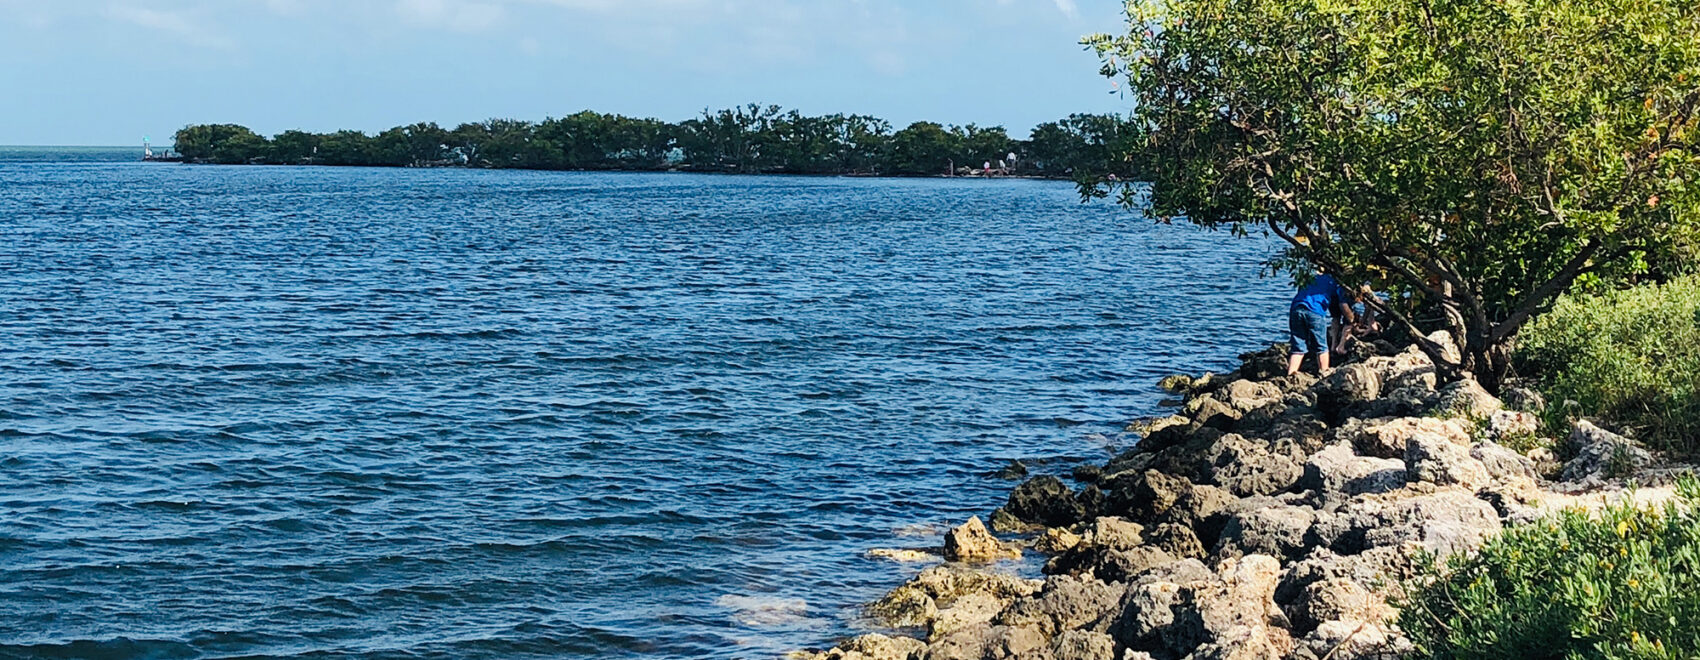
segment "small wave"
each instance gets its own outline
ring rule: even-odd
[[[732,619],[741,625],[753,627],[823,627],[826,621],[808,616],[809,608],[804,599],[773,596],[729,595],[722,596],[715,601],[716,605],[732,611]]]

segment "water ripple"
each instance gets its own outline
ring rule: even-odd
[[[0,657],[158,658],[251,657],[770,657],[854,631],[855,607],[903,579],[903,568],[864,558],[866,548],[936,542],[943,525],[996,506],[1009,484],[985,476],[1015,457],[1056,474],[1114,449],[1121,421],[1155,411],[1162,374],[1229,364],[1232,353],[1278,338],[1282,286],[1254,277],[1269,244],[1151,223],[1110,205],[1083,205],[1064,183],[397,170],[184,167],[34,158],[0,166],[0,444]]]

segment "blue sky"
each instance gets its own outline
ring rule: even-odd
[[[922,119],[951,123],[1003,124],[1020,138],[1034,125],[1075,112],[1115,112],[1128,108],[1077,41],[1083,34],[1116,30],[1122,25],[1118,0],[0,0],[0,83],[9,99],[0,106],[0,145],[130,145],[147,135],[160,142],[186,123],[237,122],[269,135],[286,129],[374,131],[420,120],[448,125],[492,117],[539,119],[587,109],[682,121],[705,109],[754,102],[778,104],[815,114],[848,112],[879,115],[899,126]]]

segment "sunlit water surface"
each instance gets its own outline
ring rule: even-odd
[[[112,156],[0,152],[0,657],[770,657],[858,631],[856,608],[919,569],[863,557],[866,549],[936,544],[935,526],[995,508],[1012,484],[986,476],[1015,457],[1056,473],[1125,444],[1121,422],[1157,411],[1156,379],[1172,371],[1230,367],[1233,354],[1279,338],[1283,287],[1256,275],[1270,243],[1156,224],[1108,204],[1083,205],[1069,183],[147,165]]]

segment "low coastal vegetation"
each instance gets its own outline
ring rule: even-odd
[[[949,126],[923,121],[895,131],[889,122],[875,117],[856,115],[807,116],[793,110],[755,104],[712,112],[678,123],[586,111],[540,122],[496,118],[446,129],[430,122],[397,127],[372,135],[348,130],[322,134],[291,130],[268,139],[243,126],[228,124],[190,125],[175,134],[175,150],[189,162],[236,164],[407,166],[447,166],[548,170],[677,170],[737,173],[837,174],[921,176],[969,172],[1011,175],[1069,177],[1089,171],[1095,176],[1137,177],[1140,173],[1126,154],[1137,149],[1137,135],[1128,119],[1111,115],[1076,115],[1037,126],[1026,140],[1014,140],[1002,126]]]
[[[1700,275],[1596,295],[1576,295],[1561,299],[1551,311],[1536,319],[1519,339],[1519,369],[1538,379],[1553,403],[1548,416],[1548,424],[1560,424],[1569,416],[1599,417],[1630,431],[1649,445],[1691,456],[1700,451]]]
[[[1280,237],[1290,248],[1276,263],[1304,276],[1319,268],[1350,286],[1366,285],[1390,295],[1372,303],[1406,329],[1444,328],[1461,350],[1457,356],[1442,356],[1433,342],[1419,341],[1450,381],[1468,373],[1493,392],[1507,375],[1520,329],[1580,280],[1605,289],[1665,279],[1700,261],[1700,38],[1700,5],[1686,0],[1533,0],[1525,2],[1433,2],[1417,0],[1137,0],[1129,4],[1130,31],[1087,39],[1103,55],[1106,74],[1124,78],[1146,133],[1151,187],[1108,181],[1087,191],[1147,207],[1149,214],[1242,233],[1261,231]]]
[[[1540,659],[1594,658],[1659,660],[1689,658],[1700,648],[1700,509],[1700,485],[1691,476],[1677,483],[1677,497],[1659,506],[1622,503],[1594,512],[1572,509],[1543,521],[1514,528],[1485,543],[1477,554],[1456,556],[1446,563],[1427,565],[1402,607],[1399,623],[1421,656],[1438,660],[1495,658]]]

